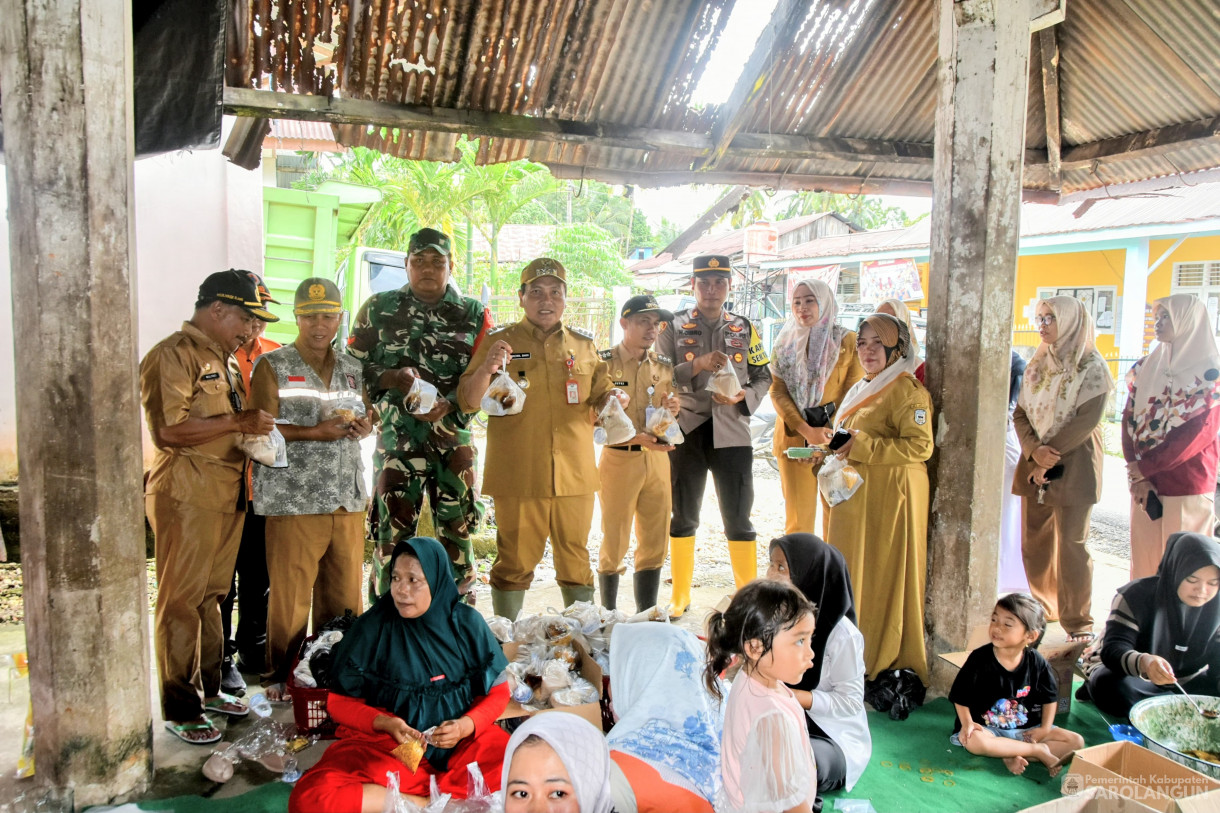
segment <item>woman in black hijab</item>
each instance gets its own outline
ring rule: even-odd
[[[1105,630],[1101,651],[1102,664],[1089,675],[1088,691],[1097,707],[1115,717],[1127,717],[1132,706],[1141,699],[1173,691],[1175,677],[1187,692],[1213,696],[1220,693],[1220,541],[1198,533],[1179,533],[1170,537],[1156,576],[1137,579],[1120,588]]]
[[[812,534],[795,532],[771,541],[768,578],[790,582],[815,604],[817,621],[812,641],[815,661],[799,683],[791,686],[800,704],[806,711],[806,722],[817,767],[819,794],[843,788],[851,789],[861,775],[871,755],[871,741],[864,709],[864,638],[856,626],[852,587],[845,560],[839,551]]]

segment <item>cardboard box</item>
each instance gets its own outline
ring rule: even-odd
[[[1072,686],[1075,664],[1088,642],[1058,642],[1052,643],[1044,640],[1038,650],[1047,661],[1056,678],[1058,685],[1057,710],[1056,718],[1061,720],[1070,710],[1072,701]],[[965,651],[941,654],[940,658],[960,669],[971,652],[989,641],[989,628],[987,624],[972,628]]]
[[[603,672],[601,668],[579,641],[574,641],[573,645],[580,657],[579,674],[597,688],[599,700],[575,706],[547,709],[536,712],[528,710],[515,700],[510,700],[505,710],[498,719],[510,719],[525,716],[531,716],[536,713],[557,712],[573,713],[586,719],[600,731],[603,730],[602,712],[600,701],[603,683]],[[514,659],[522,645],[513,641],[502,645],[504,653],[510,662]]]
[[[1100,787],[1164,813],[1183,813],[1206,809],[1210,813],[1220,809],[1220,782],[1128,741],[1119,741],[1083,749],[1077,752],[1063,779],[1061,790],[1064,795],[1070,795],[1091,787]]]
[[[1075,795],[1067,796],[1023,809],[1020,813],[1155,813],[1155,809],[1141,803],[1100,787],[1092,787]]]

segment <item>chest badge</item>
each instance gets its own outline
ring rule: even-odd
[[[740,325],[735,324],[727,326],[729,331],[735,333],[741,333],[745,329]]]
[[[686,346],[693,346],[698,344],[700,340],[693,338],[685,338],[681,340],[682,344]]]
[[[733,362],[740,363],[743,359],[743,354],[740,352],[738,352],[733,355]]]
[[[687,351],[684,356],[684,360],[687,362],[693,361],[695,357],[694,353],[690,351]]]
[[[694,329],[698,327],[697,323],[693,322],[688,322],[681,325],[682,330],[687,330]]]

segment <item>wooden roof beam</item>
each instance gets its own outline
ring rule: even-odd
[[[782,54],[791,46],[810,7],[807,0],[779,0],[768,23],[761,32],[752,52],[728,99],[720,109],[712,130],[712,150],[702,163],[701,169],[713,169],[725,155],[734,138],[751,113],[754,103],[761,95],[768,84],[775,65],[783,65],[785,60],[776,58],[776,54]]]
[[[1037,33],[1041,63],[1041,70],[1047,142],[1047,163],[1049,175],[1049,185],[1052,190],[1058,192],[1062,187],[1061,152],[1061,118],[1059,76],[1059,52],[1055,27],[1047,27]]]
[[[707,232],[718,220],[749,196],[751,190],[749,186],[743,184],[732,187],[689,227],[685,230],[659,253],[670,253],[676,260],[690,244]]]
[[[1094,161],[1108,158],[1121,159],[1150,157],[1189,147],[1198,142],[1206,141],[1220,137],[1220,115],[1212,118],[1179,124],[1073,146],[1063,152],[1061,164],[1063,170],[1087,168]]]

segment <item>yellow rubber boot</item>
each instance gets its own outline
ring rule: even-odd
[[[738,591],[745,585],[757,577],[757,549],[755,541],[737,541],[729,540],[728,544],[731,566],[735,583],[735,587]]]
[[[669,613],[671,618],[680,618],[691,604],[691,591],[693,579],[695,536],[687,537],[670,537],[670,556],[672,587],[672,593]]]

